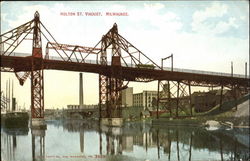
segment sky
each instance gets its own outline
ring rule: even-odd
[[[58,2],[54,1],[50,2],[27,2],[23,1],[17,2],[1,2],[1,34],[10,30],[33,19],[35,11],[40,12],[40,19],[56,40],[60,43],[93,47],[110,28],[116,23],[120,34],[155,62],[160,65],[161,59],[173,53],[174,57],[174,67],[179,68],[208,71],[230,73],[231,71],[231,61],[233,61],[234,69],[234,73],[239,74],[245,74],[245,61],[249,65],[249,1],[235,1],[230,1],[137,1],[133,2],[109,1],[100,2],[96,1]],[[79,72],[73,72],[46,70],[44,73],[45,108],[65,108],[69,104],[78,104],[78,98]],[[30,79],[25,82],[24,86],[20,86],[17,79],[13,73],[5,73],[1,72],[1,91],[5,91],[6,82],[9,78],[14,81],[14,95],[17,99],[18,105],[30,107]],[[91,73],[83,73],[84,99],[84,104],[98,104],[98,75]],[[142,92],[142,90],[157,90],[157,86],[156,82],[146,83],[138,83],[130,82],[129,86],[134,88],[134,93]],[[106,16],[106,12],[125,12],[128,16]],[[70,12],[82,12],[83,16],[64,16],[63,14]],[[99,12],[103,16],[85,16],[85,12]],[[20,52],[27,52],[31,50],[31,45],[18,48]],[[43,49],[43,55],[45,52],[46,40],[42,39]],[[170,67],[170,61],[163,64],[166,67]]]

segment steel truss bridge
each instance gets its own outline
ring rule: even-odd
[[[216,87],[226,87],[232,89],[232,94],[236,100],[239,93],[249,93],[249,83],[250,79],[245,76],[239,75],[233,75],[222,73],[208,72],[193,70],[162,68],[164,67],[158,65],[118,33],[118,28],[116,24],[108,31],[94,47],[89,47],[77,45],[62,44],[58,43],[52,35],[40,20],[39,12],[36,12],[32,20],[5,33],[0,35],[1,55],[0,53],[1,63],[1,72],[14,72],[22,86],[26,79],[30,77],[31,81],[31,106],[32,118],[44,118],[44,70],[55,70],[72,71],[96,73],[99,74],[99,106],[100,118],[104,118],[121,117],[121,91],[127,88],[129,81],[142,82],[158,81],[158,87],[157,112],[159,108],[159,104],[162,104],[171,111],[171,102],[175,101],[176,115],[178,118],[178,111],[183,110],[181,100],[181,98],[187,98],[190,105],[190,111],[192,116],[191,86]],[[17,51],[26,41],[32,44],[31,54],[21,53]],[[44,52],[42,49],[42,36],[47,42]],[[220,103],[222,103],[222,91],[221,98]]]

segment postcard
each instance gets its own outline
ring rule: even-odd
[[[121,160],[132,161],[183,160],[249,160],[249,93],[250,89],[249,46],[249,1],[230,1],[12,1],[1,1],[0,65],[1,69],[1,161],[10,161],[117,161]]]

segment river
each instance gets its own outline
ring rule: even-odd
[[[1,126],[1,161],[81,161],[85,160],[106,161],[152,161],[159,160],[184,161],[188,160],[197,161],[226,160],[249,160],[249,143],[240,142],[240,137],[249,136],[249,129],[234,129],[230,130],[226,129],[211,131],[206,130],[205,128],[161,125],[154,126],[149,122],[126,123],[122,128],[114,127],[99,126],[98,122],[74,120],[68,120],[61,121],[56,120],[52,121],[47,121],[47,130],[32,130],[28,128],[21,128],[7,129]],[[238,138],[234,136],[239,136]]]

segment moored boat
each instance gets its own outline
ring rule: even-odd
[[[8,128],[13,127],[28,127],[29,117],[28,112],[15,111],[11,112],[1,113],[1,125]]]

